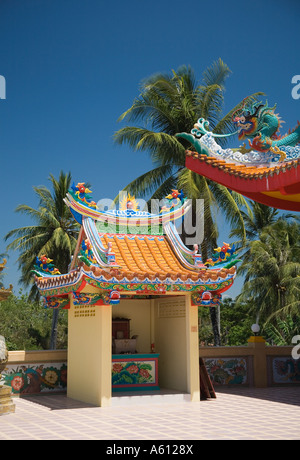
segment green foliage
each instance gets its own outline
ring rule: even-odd
[[[268,343],[278,345],[278,346],[291,345],[293,337],[299,334],[300,328],[300,315],[287,315],[285,319],[278,318],[275,324],[267,323],[264,328],[265,337]]]
[[[36,301],[32,301],[21,291],[18,296],[12,294],[9,298],[0,303],[0,334],[4,336],[8,350],[30,350],[49,349],[51,328],[53,311],[43,308],[40,302]],[[59,316],[57,340],[57,348],[67,348],[67,311],[61,311]]]
[[[202,346],[213,346],[214,344],[214,337],[211,320],[209,308],[202,307],[198,307],[198,314],[199,336],[199,345]]]
[[[222,345],[235,346],[247,345],[247,341],[252,334],[251,330],[251,326],[253,323],[253,315],[249,311],[249,302],[238,304],[230,298],[225,298],[222,302],[220,307],[221,311],[221,331]]]
[[[279,218],[275,223],[263,228],[259,235],[259,239],[252,241],[249,245],[249,249],[248,254],[241,267],[241,272],[245,274],[245,281],[242,292],[238,300],[243,302],[249,300],[252,306],[251,311],[260,321],[261,325],[279,318],[284,319],[287,314],[299,315],[300,299],[300,248],[299,244],[300,238],[300,231],[298,222],[294,220],[290,222],[285,219]]]
[[[221,302],[220,309],[220,328],[221,346],[238,346],[247,345],[247,341],[251,335],[251,326],[253,323],[253,315],[249,311],[249,303],[237,304],[232,298],[226,298]],[[210,308],[200,307],[199,310],[199,340],[200,346],[210,346],[214,344],[214,340],[212,328],[210,320]]]

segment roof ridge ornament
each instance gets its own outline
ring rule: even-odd
[[[122,226],[126,226],[135,221],[140,226],[162,225],[169,221],[173,221],[183,216],[190,209],[190,204],[184,196],[183,191],[172,189],[171,193],[164,198],[168,201],[161,206],[160,212],[156,214],[138,209],[137,201],[134,196],[129,195],[118,209],[99,209],[96,203],[92,200],[90,195],[91,191],[85,187],[85,183],[83,182],[72,186],[64,200],[66,204],[70,209],[76,221],[81,225],[83,224],[83,217],[89,217],[95,220]]]
[[[37,255],[36,259],[33,272],[38,276],[42,276],[49,275],[53,276],[54,275],[61,275],[60,271],[50,262],[53,262],[53,259],[48,258],[47,255],[43,254],[44,255],[38,256]]]

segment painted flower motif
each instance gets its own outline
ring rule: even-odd
[[[58,379],[58,376],[56,372],[52,370],[48,370],[45,375],[45,381],[51,385],[55,385]]]
[[[113,372],[118,373],[122,371],[123,367],[122,365],[118,363],[114,363],[112,368]]]
[[[24,385],[24,378],[16,375],[11,381],[11,384],[12,388],[16,391],[20,391],[21,389]]]
[[[148,370],[144,369],[140,369],[139,373],[142,377],[146,379],[150,378],[150,374],[149,374]]]
[[[130,374],[137,373],[139,372],[139,368],[135,365],[132,365],[128,367],[127,370]]]

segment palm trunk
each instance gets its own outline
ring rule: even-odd
[[[221,346],[220,326],[220,322],[219,317],[220,319],[219,310],[220,306],[215,306],[217,307],[210,307],[210,315],[212,326],[214,338],[214,346]]]
[[[51,331],[50,344],[50,350],[54,350],[56,349],[57,339],[58,325],[58,321],[59,309],[55,309],[53,310],[52,323]]]

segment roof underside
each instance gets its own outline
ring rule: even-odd
[[[191,170],[197,173],[223,185],[249,198],[272,207],[293,211],[300,211],[300,159],[269,166],[256,166],[238,165],[234,163],[230,163],[223,160],[189,151],[186,151],[186,167]]]

